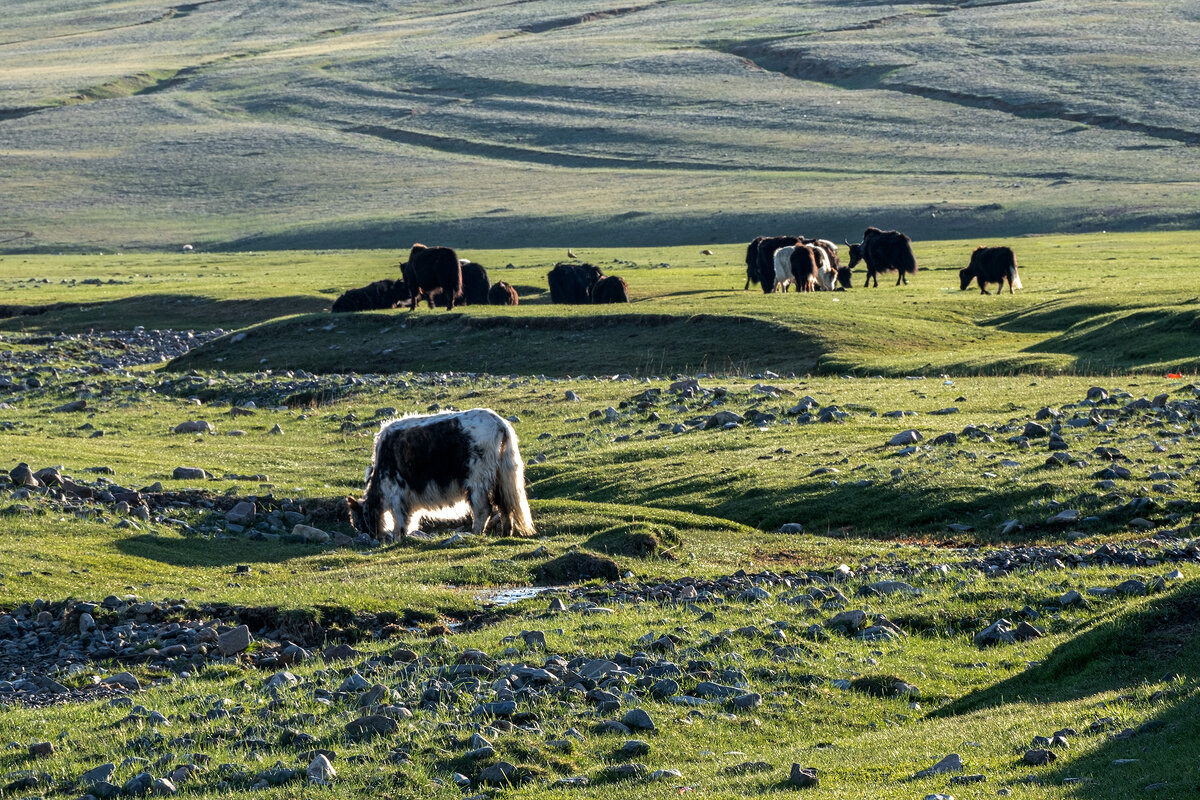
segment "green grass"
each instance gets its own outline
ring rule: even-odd
[[[623,739],[593,732],[601,717],[581,695],[520,700],[520,710],[538,715],[544,734],[484,732],[532,780],[494,796],[561,797],[557,777],[589,775],[578,797],[678,796],[681,786],[718,798],[778,793],[792,761],[821,771],[814,797],[899,799],[931,794],[1115,800],[1164,782],[1163,796],[1182,796],[1196,787],[1195,563],[1015,570],[990,576],[969,564],[996,546],[1032,544],[1073,551],[1108,544],[1157,555],[1194,537],[1199,457],[1189,417],[1120,416],[1113,431],[1063,427],[1070,452],[1092,463],[1051,470],[1043,439],[1024,449],[1009,440],[1044,406],[1073,417],[1091,385],[1179,404],[1194,399],[1196,296],[1188,233],[1026,238],[1015,243],[1027,289],[1010,297],[957,292],[956,271],[976,241],[917,242],[922,269],[908,286],[802,296],[742,292],[741,246],[593,250],[579,254],[630,280],[634,303],[618,308],[553,307],[541,293],[552,250],[462,251],[526,292],[521,307],[335,315],[323,311],[341,290],[394,273],[397,251],[75,256],[11,255],[0,258],[1,305],[52,308],[3,320],[3,376],[41,386],[5,392],[0,415],[8,459],[94,481],[97,466],[118,486],[294,501],[333,533],[351,530],[335,512],[342,497],[359,492],[377,422],[390,413],[485,406],[516,418],[538,537],[482,539],[447,548],[419,542],[363,550],[240,537],[200,505],[138,521],[96,502],[13,496],[0,505],[0,610],[35,601],[129,595],[323,626],[327,643],[349,639],[363,654],[351,662],[311,661],[290,667],[302,683],[271,697],[261,688],[270,675],[233,660],[171,671],[133,666],[145,688],[126,706],[97,700],[44,708],[0,707],[0,727],[15,745],[0,755],[0,775],[46,774],[34,791],[45,797],[77,797],[80,773],[113,759],[118,782],[208,755],[208,767],[180,791],[193,797],[293,797],[303,784],[248,789],[274,763],[303,768],[313,746],[336,750],[334,796],[454,797],[453,773],[478,774],[461,745],[478,726],[472,689],[461,681],[449,707],[421,709],[418,696],[440,668],[471,647],[502,663],[543,664],[546,655],[511,637],[542,629],[550,652],[569,658],[637,653],[666,632],[680,639],[673,661],[741,670],[764,704],[750,711],[637,699],[657,723],[644,764],[683,773],[659,783],[601,781]],[[640,583],[768,571],[796,576],[762,604],[631,602],[602,596],[614,615],[546,614],[546,595],[499,611],[485,608],[494,590],[560,582],[562,559],[592,557]],[[113,342],[54,335],[138,326],[230,331],[172,364],[113,371],[96,366],[121,351]],[[415,711],[394,738],[355,743],[342,730],[358,713],[354,698],[324,698],[353,667]],[[843,607],[885,615],[908,635],[886,643],[807,635]],[[1028,605],[1047,636],[1017,645],[979,650],[971,637],[997,618],[1018,619]],[[1054,765],[1028,768],[1019,760],[1034,738],[1070,725],[1079,731]],[[840,682],[894,677],[919,686],[918,704],[839,688]],[[1087,589],[1164,576],[1178,566],[1185,577],[1144,598],[1095,596]],[[1097,447],[1119,447],[1134,475],[1111,492],[1097,485]],[[824,607],[796,598],[844,563],[856,574],[835,586],[847,600]],[[985,783],[910,778],[952,751]],[[722,431],[687,424],[719,410],[774,415],[775,421]],[[787,411],[806,396],[849,413],[840,423],[801,423]],[[920,594],[873,595],[866,588],[898,565]],[[669,390],[673,374],[704,371],[700,386],[723,393],[681,399]],[[90,662],[63,682],[75,688],[128,665]],[[910,427],[923,433],[922,450],[906,458],[886,441]],[[985,428],[995,440],[929,444],[970,424]],[[386,658],[399,645],[428,659],[416,673]],[[195,418],[213,422],[215,435],[172,434],[174,425]],[[367,631],[354,618],[373,613],[409,626]],[[1061,527],[1046,520],[1062,507],[1096,518]],[[211,482],[173,480],[179,465],[209,469]],[[1057,598],[1072,588],[1088,596],[1087,605],[1060,609]],[[726,767],[766,760],[768,772],[733,775]],[[573,727],[583,734],[566,752],[549,743]],[[55,755],[34,760],[26,747],[52,740]],[[782,624],[783,640],[738,629]],[[314,736],[304,747],[289,744],[288,728]],[[771,656],[780,641],[798,648],[782,662]],[[82,412],[52,410],[75,398],[88,401]],[[784,522],[802,522],[804,534],[775,533]],[[167,715],[169,726],[152,727],[150,710]],[[471,621],[442,639],[442,624]],[[704,667],[679,680],[690,691]],[[216,703],[232,716],[209,719]]]

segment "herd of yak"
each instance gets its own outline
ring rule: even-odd
[[[454,249],[447,247],[428,247],[419,243],[411,248],[408,260],[400,265],[401,279],[382,279],[363,287],[348,290],[333,303],[332,311],[336,313],[394,308],[405,303],[411,311],[423,299],[431,309],[437,306],[452,310],[457,305],[519,305],[519,296],[515,287],[503,280],[490,285],[486,269],[481,265],[459,257]],[[610,303],[628,302],[628,285],[621,277],[604,275],[598,267],[586,263],[560,262],[547,274],[552,302],[564,304]]]
[[[851,288],[853,267],[862,262],[866,270],[865,286],[878,286],[878,274],[898,272],[897,285],[908,283],[907,275],[918,272],[910,238],[902,232],[868,227],[859,243],[845,242],[849,249],[849,262],[845,267],[840,264],[838,245],[826,239],[791,236],[759,236],[749,244],[746,254],[746,290],[753,283],[760,285],[765,294],[780,289],[785,292],[794,285],[798,291],[833,291]],[[1007,280],[1010,293],[1022,287],[1014,253],[1008,246],[976,248],[967,267],[959,271],[960,289],[964,290],[976,279],[982,294],[988,294],[986,284],[997,283],[999,291]]]
[[[853,270],[861,261],[867,270],[864,286],[877,286],[880,273],[898,272],[897,285],[907,284],[907,276],[918,271],[910,237],[901,232],[868,227],[859,243],[848,243],[849,264],[841,266],[838,245],[826,239],[791,236],[759,236],[749,244],[746,254],[746,290],[754,282],[767,294],[795,286],[798,292],[843,290],[851,287]],[[453,248],[413,244],[407,261],[400,265],[401,279],[381,279],[364,287],[348,290],[332,304],[333,313],[395,308],[405,303],[411,311],[423,299],[431,309],[437,306],[451,310],[457,305],[518,305],[519,297],[515,287],[503,280],[491,285],[485,267],[459,257]],[[627,282],[618,276],[607,276],[593,264],[572,262],[558,262],[547,277],[552,302],[558,304],[629,303]],[[1008,246],[976,247],[968,266],[960,271],[960,289],[964,290],[975,280],[984,295],[990,282],[997,284],[999,293],[1007,280],[1010,294],[1022,286],[1014,253]]]

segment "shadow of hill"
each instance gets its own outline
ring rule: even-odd
[[[1200,350],[1196,347],[1200,334],[1200,307],[1188,307],[1169,307],[1108,313],[1080,322],[1061,334],[1027,348],[1028,352],[1049,352],[1066,353],[1077,357],[1079,371],[1090,372],[1131,369],[1152,363],[1167,363],[1182,369],[1193,369],[1200,364]]]
[[[263,363],[275,369],[303,369],[314,372],[382,372],[446,370],[497,373],[525,372],[555,374],[602,373],[661,374],[673,372],[716,371],[737,374],[764,368],[801,373],[813,370],[821,354],[820,345],[798,331],[776,323],[743,316],[604,313],[565,317],[511,315],[480,316],[451,313],[412,315],[404,310],[341,315],[330,330],[331,317],[307,315],[269,322],[250,329],[236,343],[230,336],[214,340],[172,361],[167,368],[174,371],[197,369],[255,370]]]
[[[782,476],[763,467],[751,466],[731,455],[727,473],[682,474],[668,464],[636,480],[636,490],[630,490],[629,464],[619,460],[530,467],[531,485],[539,494],[595,503],[629,503],[668,509],[705,508],[707,514],[761,530],[774,531],[787,522],[803,520],[806,532],[838,531],[859,536],[926,536],[949,539],[959,536],[948,529],[950,522],[976,525],[975,540],[1003,540],[989,531],[1002,519],[1029,517],[1035,501],[1046,497],[1046,492],[1035,486],[978,486],[948,487],[882,479],[863,485],[842,475],[813,478]],[[1011,540],[1027,541],[1037,535],[1025,530]]]
[[[1131,610],[1119,609],[1107,620],[1059,645],[1036,667],[955,701],[930,715],[934,717],[952,717],[980,709],[999,706],[1014,697],[1043,702],[1059,702],[1160,680],[1165,673],[1173,672],[1190,677],[1197,675],[1200,663],[1200,580],[1191,580],[1170,592],[1148,600]]]
[[[332,300],[315,296],[299,295],[254,299],[219,299],[193,295],[151,294],[89,304],[57,303],[47,307],[43,313],[32,314],[26,311],[19,315],[0,320],[0,330],[11,331],[40,330],[67,333],[79,333],[97,330],[127,330],[139,325],[150,328],[194,329],[239,328],[282,316],[327,310]]]

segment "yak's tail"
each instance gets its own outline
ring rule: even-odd
[[[511,534],[531,537],[535,532],[525,490],[524,464],[519,452],[517,435],[511,425],[505,421],[503,430],[502,453],[498,469],[495,501],[503,518],[507,520]]]
[[[1015,289],[1024,289],[1020,278],[1016,261],[1014,256],[1010,269],[1011,277],[1010,286]]]

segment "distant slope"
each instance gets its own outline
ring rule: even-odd
[[[1200,24],[1184,0],[1150,4],[1056,0],[986,4],[815,2],[794,5],[667,0],[630,4],[557,0],[343,4],[235,0],[94,2],[48,11],[44,3],[16,0],[0,23],[0,148],[8,205],[4,228],[33,234],[0,248],[162,248],[192,242],[212,248],[379,247],[432,238],[482,246],[639,244],[742,240],[762,231],[796,227],[848,236],[869,221],[939,239],[967,234],[1197,226],[1200,183],[1200,66],[1193,57]]]

